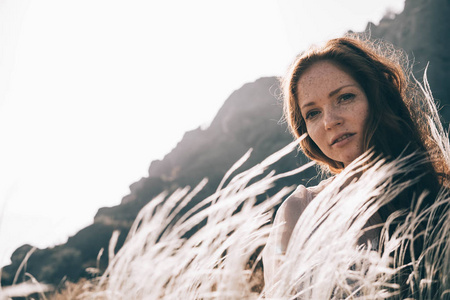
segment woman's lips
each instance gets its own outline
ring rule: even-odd
[[[344,134],[335,139],[331,145],[332,146],[340,146],[345,144],[349,139],[350,138],[354,135],[356,135],[353,133],[348,133]]]

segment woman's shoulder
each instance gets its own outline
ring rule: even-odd
[[[334,180],[335,177],[333,176],[331,177],[330,177],[321,181],[318,185],[310,187],[307,188],[308,192],[314,196],[314,197],[319,193]]]
[[[303,211],[303,210],[312,199],[312,194],[310,190],[310,188],[307,188],[303,185],[299,185],[291,195],[286,198],[280,207],[281,212],[290,211]]]
[[[318,185],[314,186],[306,187],[303,185],[299,185],[295,190],[284,202],[284,206],[291,206],[303,204],[307,204],[312,201],[314,197],[324,189],[335,177],[331,177],[321,181]]]
[[[332,181],[334,177],[332,177],[321,181],[318,185],[309,187],[305,187],[304,185],[299,185],[296,189],[281,205],[279,210],[283,214],[286,221],[293,220],[291,221],[296,221],[301,213],[305,210],[308,205],[316,196],[319,193]]]

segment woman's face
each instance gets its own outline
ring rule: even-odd
[[[305,122],[307,131],[309,136],[326,156],[335,161],[342,162],[345,167],[364,152],[363,142],[366,123],[369,115],[369,104],[364,90],[351,76],[336,65],[329,61],[322,61],[314,64],[303,73],[298,82],[297,89],[297,95],[302,116]]]

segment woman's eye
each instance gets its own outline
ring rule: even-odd
[[[343,94],[337,99],[340,101],[345,101],[353,99],[355,96],[354,94],[350,93],[345,93],[347,94]]]
[[[314,118],[318,113],[319,115],[319,111],[311,111],[306,114],[306,118],[304,119],[309,119]]]

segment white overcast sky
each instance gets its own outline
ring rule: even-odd
[[[203,0],[136,1],[132,0],[0,0],[0,264],[7,263],[13,250],[26,242],[41,248],[65,242],[69,236],[91,223],[99,207],[118,205],[122,197],[128,193],[130,184],[146,176],[151,160],[161,159],[180,141],[184,132],[208,124],[229,95],[244,84],[265,76],[281,76],[296,54],[310,45],[341,35],[348,30],[363,31],[369,20],[377,24],[388,8],[396,12],[403,10],[404,0]]]

